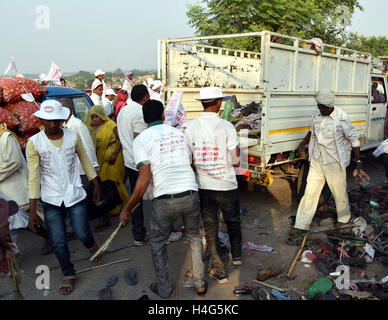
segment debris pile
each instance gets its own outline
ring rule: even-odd
[[[231,121],[235,126],[237,133],[242,129],[255,130],[256,136],[260,136],[261,126],[262,107],[261,103],[251,102],[245,106],[241,106],[237,101],[232,99],[232,101],[234,104],[234,109],[231,114]]]

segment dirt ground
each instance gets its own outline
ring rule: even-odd
[[[247,210],[247,215],[242,217],[242,223],[257,219],[258,225],[249,229],[243,228],[243,243],[249,241],[259,245],[265,245],[273,248],[273,252],[243,251],[243,265],[235,268],[230,261],[230,256],[225,255],[230,280],[225,284],[219,284],[205,274],[210,287],[205,297],[197,297],[194,288],[183,288],[183,278],[191,263],[189,245],[185,236],[181,240],[168,245],[169,265],[175,289],[170,299],[177,300],[181,299],[194,300],[198,299],[217,300],[252,300],[251,295],[235,296],[233,290],[244,285],[259,286],[252,280],[256,279],[257,272],[270,265],[282,267],[283,272],[277,277],[268,279],[264,282],[287,290],[293,300],[307,299],[307,290],[313,282],[324,275],[318,271],[314,264],[307,268],[299,261],[295,267],[293,280],[287,280],[285,276],[298,249],[297,245],[287,245],[283,239],[287,234],[290,226],[290,216],[295,215],[298,203],[290,201],[291,191],[287,181],[281,181],[268,190],[261,186],[245,185],[240,187],[240,207]],[[119,231],[109,249],[116,251],[105,254],[101,262],[94,264],[88,260],[89,254],[79,240],[70,241],[69,246],[74,264],[77,272],[90,267],[129,258],[130,261],[79,273],[74,292],[66,297],[58,293],[58,289],[62,276],[55,255],[40,256],[40,249],[44,241],[37,236],[23,231],[19,237],[18,243],[21,255],[17,261],[22,273],[20,288],[25,299],[34,300],[38,299],[49,300],[97,300],[99,290],[105,287],[106,280],[110,275],[119,274],[119,280],[112,288],[114,300],[135,300],[146,294],[152,299],[161,299],[150,291],[149,286],[155,279],[152,262],[149,243],[141,247],[130,246],[133,240],[130,225]],[[371,177],[374,185],[384,184],[384,171],[382,161],[371,159],[366,161],[366,170]],[[50,290],[37,290],[35,283],[38,276],[35,272],[38,265],[47,265],[50,269]],[[387,268],[374,262],[367,265],[366,271],[369,277],[374,277],[378,280],[387,275]],[[12,282],[7,279],[0,279],[0,300],[13,300]],[[102,245],[119,223],[118,217],[113,217],[111,226],[103,231],[94,234],[97,241]],[[123,274],[128,267],[135,269],[138,275],[138,284],[134,286],[127,286]],[[145,218],[148,231],[151,205],[148,201],[145,206]],[[352,269],[351,280],[359,279],[361,270]],[[348,170],[348,190],[356,187]],[[226,226],[222,223],[221,231],[226,232]],[[272,290],[263,286],[270,294]],[[314,219],[314,224],[319,223],[318,219]],[[204,266],[208,265],[207,259]]]

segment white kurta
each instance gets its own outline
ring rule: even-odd
[[[10,132],[4,132],[0,138],[0,192],[4,193],[8,198],[16,202],[20,207],[29,203],[29,199],[27,183],[28,179],[28,169],[26,161],[23,156],[19,145],[15,137]]]
[[[68,121],[63,126],[68,129],[75,130],[81,140],[84,149],[94,169],[95,169],[97,173],[100,169],[98,161],[96,155],[95,149],[92,138],[91,138],[89,130],[85,124],[81,120],[77,118],[72,115]],[[81,175],[85,175],[83,168],[77,156],[77,160]]]
[[[103,104],[101,96],[98,95],[94,93],[93,92],[90,96],[91,99],[94,105],[99,105],[103,106]]]

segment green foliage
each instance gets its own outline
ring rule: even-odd
[[[358,33],[351,33],[346,44],[346,47],[355,50],[370,53],[375,57],[382,56],[388,56],[388,39],[383,36],[375,37],[377,36],[368,37],[361,35],[356,34]]]
[[[347,21],[341,21],[344,11],[338,10],[338,6],[346,6],[349,15],[344,16],[351,18],[356,8],[363,10],[358,0],[201,0],[202,4],[188,5],[188,12],[189,24],[196,29],[196,34],[200,36],[228,34],[251,32],[266,30],[296,36],[307,39],[318,37],[328,44],[342,44],[346,38],[346,29],[340,24]],[[210,45],[219,45],[231,48],[258,51],[259,47],[258,39],[239,39],[232,39],[209,41]]]
[[[86,71],[80,71],[74,75],[63,77],[65,80],[70,81],[75,83],[75,87],[79,90],[83,90],[86,88],[91,88],[92,83],[95,79],[94,74]],[[115,83],[123,84],[124,78],[123,72],[119,67],[115,71],[111,72],[106,72],[103,80],[111,85]],[[155,71],[133,70],[134,74],[134,78],[139,77],[146,75],[154,75],[155,79],[157,73]]]

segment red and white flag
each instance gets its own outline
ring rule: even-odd
[[[4,73],[5,74],[6,74],[12,69],[14,69],[16,74],[18,73],[17,71],[15,62],[13,57],[12,55],[11,60],[9,64]]]

